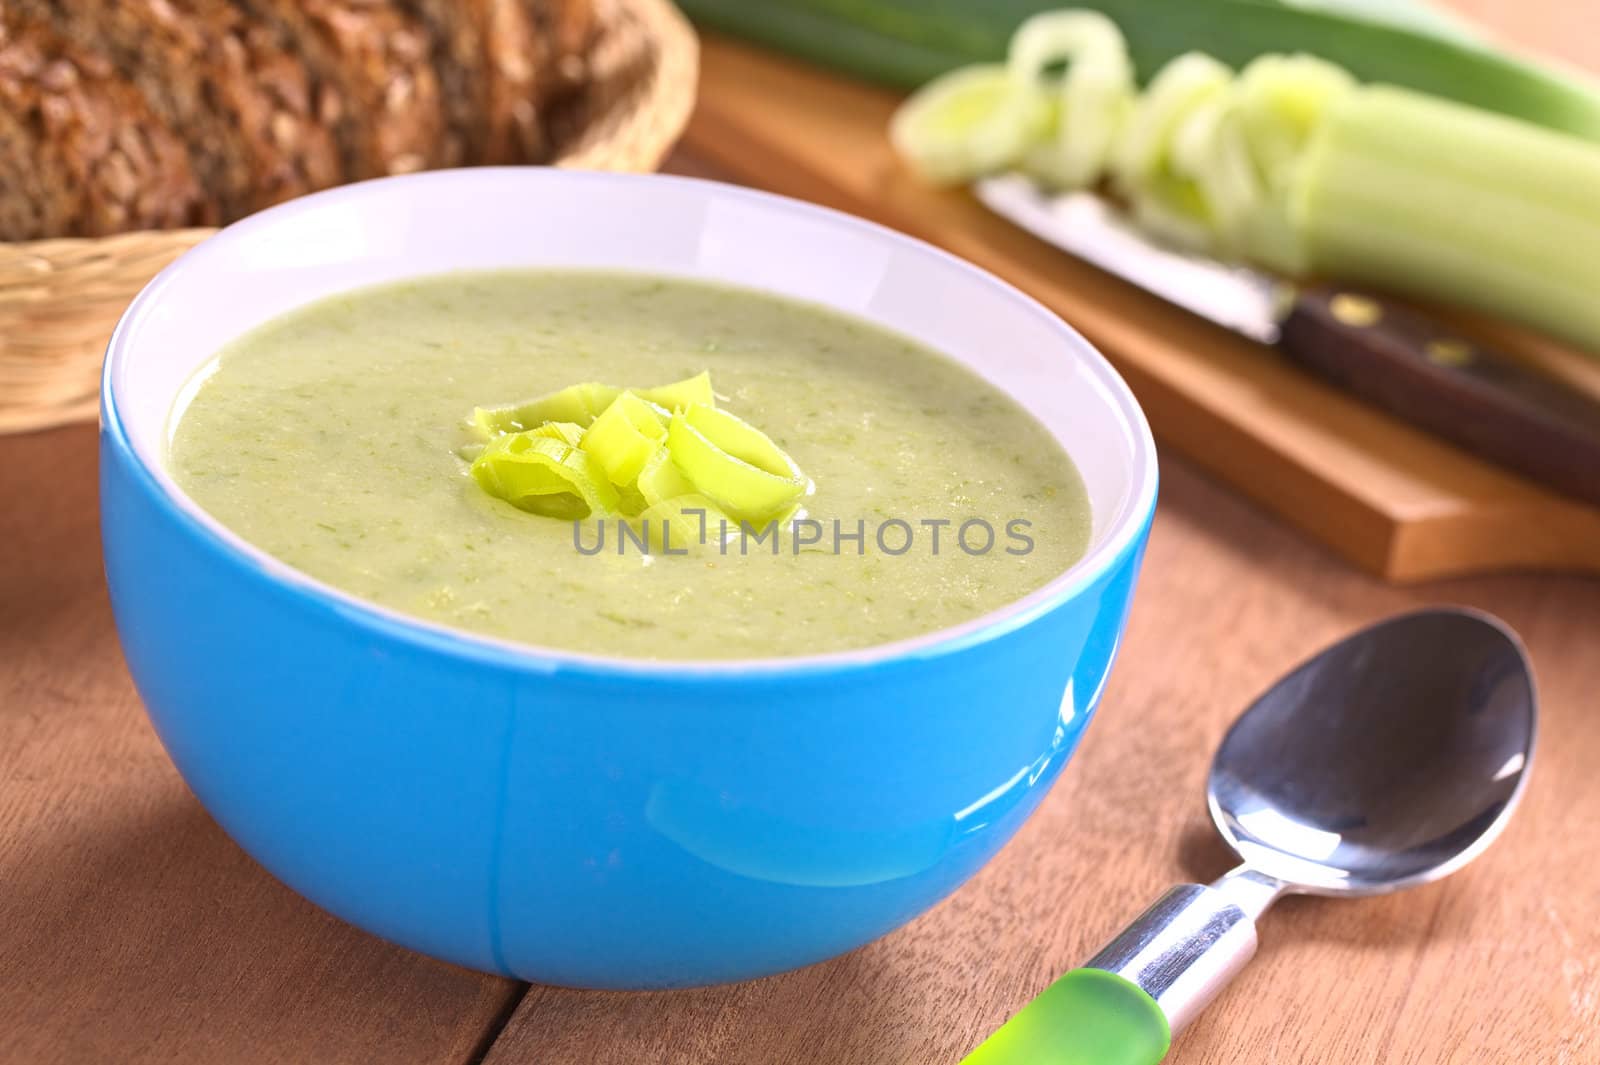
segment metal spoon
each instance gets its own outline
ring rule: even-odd
[[[1055,982],[964,1060],[963,1065],[1153,1065],[1163,1058],[1172,1038],[1208,1004],[1256,952],[1256,920],[1285,893],[1364,897],[1431,882],[1460,868],[1483,851],[1502,830],[1525,788],[1536,732],[1536,699],[1530,667],[1516,635],[1489,615],[1458,609],[1433,609],[1396,617],[1363,630],[1302,664],[1254,702],[1233,725],[1215,755],[1207,787],[1213,822],[1244,863],[1209,886],[1192,883],[1174,888],[1085,965]]]

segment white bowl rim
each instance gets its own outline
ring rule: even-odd
[[[121,316],[108,343],[101,379],[101,429],[151,484],[159,501],[230,559],[350,621],[399,640],[447,654],[538,673],[644,674],[665,681],[723,676],[826,673],[951,654],[1003,636],[1045,615],[1091,585],[1136,548],[1154,513],[1159,476],[1155,444],[1149,425],[1130,388],[1099,350],[1059,316],[1008,282],[927,242],[846,212],[743,186],[689,176],[566,170],[543,167],[481,167],[421,172],[352,183],[287,201],[227,226],[171,262],[142,289]],[[225,254],[231,235],[251,232],[312,206],[366,196],[372,187],[396,182],[452,184],[507,171],[531,171],[580,182],[671,183],[708,189],[708,194],[733,197],[763,208],[828,221],[950,264],[973,283],[993,290],[1066,337],[1068,347],[1111,397],[1134,445],[1131,487],[1105,538],[1071,566],[1028,595],[955,626],[866,647],[817,654],[723,659],[647,659],[586,653],[491,636],[404,613],[349,593],[302,571],[256,547],[215,519],[179,487],[162,461],[150,462],[129,439],[118,411],[117,388],[141,319],[158,303],[166,286],[184,271],[203,269],[210,258]]]

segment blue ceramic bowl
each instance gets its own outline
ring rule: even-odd
[[[196,796],[234,839],[276,876],[322,907],[384,938],[472,968],[567,986],[633,988],[697,985],[772,974],[840,954],[904,924],[955,889],[993,856],[1036,806],[1079,743],[1118,648],[1156,496],[1156,458],[1147,425],[1124,383],[1089,345],[1048,311],[998,280],[928,246],[841,214],[747,190],[685,179],[488,168],[387,179],[303,198],[230,227],[169,266],[133,303],[112,338],[104,371],[101,482],[105,560],[118,628],[130,670],[163,743]],[[910,334],[965,362],[1020,401],[1058,436],[1081,467],[1095,513],[1092,546],[1084,560],[1028,598],[961,627],[853,653],[739,662],[630,662],[541,649],[450,630],[357,600],[271,559],[219,525],[176,486],[164,464],[169,414],[219,345],[260,322],[332,291],[455,268],[517,265],[604,266],[725,280],[822,302]]]

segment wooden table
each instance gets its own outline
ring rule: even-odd
[[[1396,591],[1364,578],[1169,457],[1143,582],[1122,656],[1097,721],[1070,769],[1020,836],[974,881],[912,926],[838,960],[779,978],[694,992],[630,995],[534,988],[457,969],[380,942],[318,911],[270,878],[222,834],[183,787],[146,722],[117,650],[100,567],[96,520],[94,428],[86,426],[0,440],[0,1018],[0,1065],[118,1062],[465,1063],[563,1065],[941,1065],[952,1062],[1061,971],[1080,961],[1170,882],[1215,877],[1229,861],[1207,824],[1201,797],[1208,754],[1235,712],[1286,667],[1359,624],[1425,602],[1464,602],[1499,613],[1526,637],[1544,700],[1541,745],[1526,805],[1486,858],[1447,882],[1384,899],[1350,903],[1291,899],[1264,921],[1259,960],[1178,1044],[1170,1060],[1180,1065],[1463,1064],[1588,1065],[1600,1060],[1600,582],[1551,578],[1496,578]],[[1525,38],[1600,65],[1591,16],[1565,0],[1461,0]],[[702,173],[691,139],[672,168]]]

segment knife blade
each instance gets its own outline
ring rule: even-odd
[[[1373,295],[1325,285],[1297,286],[1259,271],[1163,247],[1148,238],[1107,201],[1089,192],[1052,194],[1022,175],[1002,175],[978,182],[974,192],[986,207],[1040,238],[1175,305],[1273,349],[1313,374],[1429,432],[1563,493],[1600,505],[1600,403],[1526,368],[1508,356],[1460,336],[1441,323]]]

